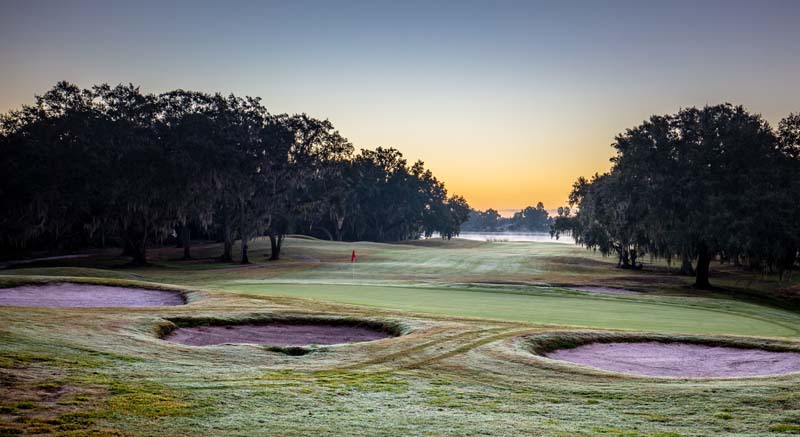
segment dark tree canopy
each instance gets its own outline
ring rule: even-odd
[[[0,116],[0,208],[0,248],[5,257],[32,249],[57,251],[72,248],[119,245],[135,264],[145,263],[147,245],[174,239],[189,259],[192,234],[223,241],[222,261],[232,261],[234,241],[241,241],[240,262],[248,263],[248,242],[259,236],[268,236],[273,245],[271,259],[278,259],[284,235],[295,231],[333,239],[401,240],[439,233],[447,238],[457,235],[470,207],[461,196],[449,196],[445,187],[420,161],[410,166],[396,149],[363,150],[354,156],[353,147],[329,122],[302,115],[271,115],[258,99],[178,90],[157,95],[145,94],[133,85],[97,86],[86,90],[62,81],[30,105]]]
[[[565,215],[555,220],[554,233],[570,231],[578,244],[618,255],[621,267],[637,267],[636,258],[647,252],[657,257],[681,259],[684,272],[696,270],[696,287],[709,288],[709,263],[715,258],[759,269],[778,269],[781,273],[795,265],[798,253],[800,191],[797,183],[800,122],[797,116],[791,115],[781,122],[776,132],[760,116],[748,113],[742,106],[724,105],[690,108],[669,116],[654,116],[640,125],[617,136],[613,145],[617,152],[610,172],[595,176],[589,181],[581,177],[574,185],[568,203],[577,210],[574,216]]]
[[[334,229],[333,236],[338,239],[381,241],[394,241],[413,239],[438,233],[444,238],[451,238],[460,232],[461,223],[465,221],[469,207],[462,196],[449,196],[443,183],[437,180],[421,161],[410,166],[397,149],[379,147],[374,150],[363,150],[353,160],[335,163],[336,168],[332,170],[336,183],[328,185],[326,197],[331,205],[328,214],[318,215],[319,223],[306,219],[302,224],[310,235],[315,235],[320,230]]]

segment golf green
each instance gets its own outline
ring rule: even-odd
[[[412,312],[513,321],[598,328],[626,329],[691,334],[717,334],[798,337],[798,330],[789,325],[751,315],[759,311],[763,313],[766,308],[746,303],[737,303],[729,309],[714,309],[663,301],[657,298],[638,298],[563,294],[556,289],[533,292],[504,292],[495,290],[349,285],[262,283],[237,282],[218,285],[221,289],[240,292],[308,298],[341,303],[378,307]],[[792,313],[784,313],[788,317],[793,317]]]

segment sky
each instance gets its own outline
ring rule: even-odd
[[[176,88],[259,96],[272,113],[302,113],[328,120],[358,148],[396,147],[411,161],[422,159],[451,192],[464,195],[473,207],[498,209],[506,215],[541,200],[549,210],[565,204],[573,180],[608,170],[614,136],[654,114],[672,113],[684,107],[731,102],[763,115],[773,126],[790,112],[800,112],[800,1],[488,1],[280,1],[44,1],[0,0],[0,113],[19,108],[63,79],[85,87],[102,83],[134,83],[147,92],[163,92]]]

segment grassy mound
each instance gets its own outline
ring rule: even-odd
[[[684,343],[715,347],[716,346],[749,349],[759,349],[774,352],[800,352],[800,344],[781,340],[756,338],[691,335],[672,335],[662,334],[589,331],[577,332],[569,331],[531,335],[524,338],[523,344],[527,350],[534,354],[543,356],[550,352],[562,349],[570,349],[593,343],[629,343],[648,342],[671,343]]]

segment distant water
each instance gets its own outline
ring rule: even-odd
[[[562,236],[557,240],[551,237],[549,233],[504,232],[463,232],[457,237],[463,239],[479,241],[514,242],[545,242],[569,244],[575,244],[574,239],[570,236]],[[439,238],[439,234],[435,234],[430,238]]]

